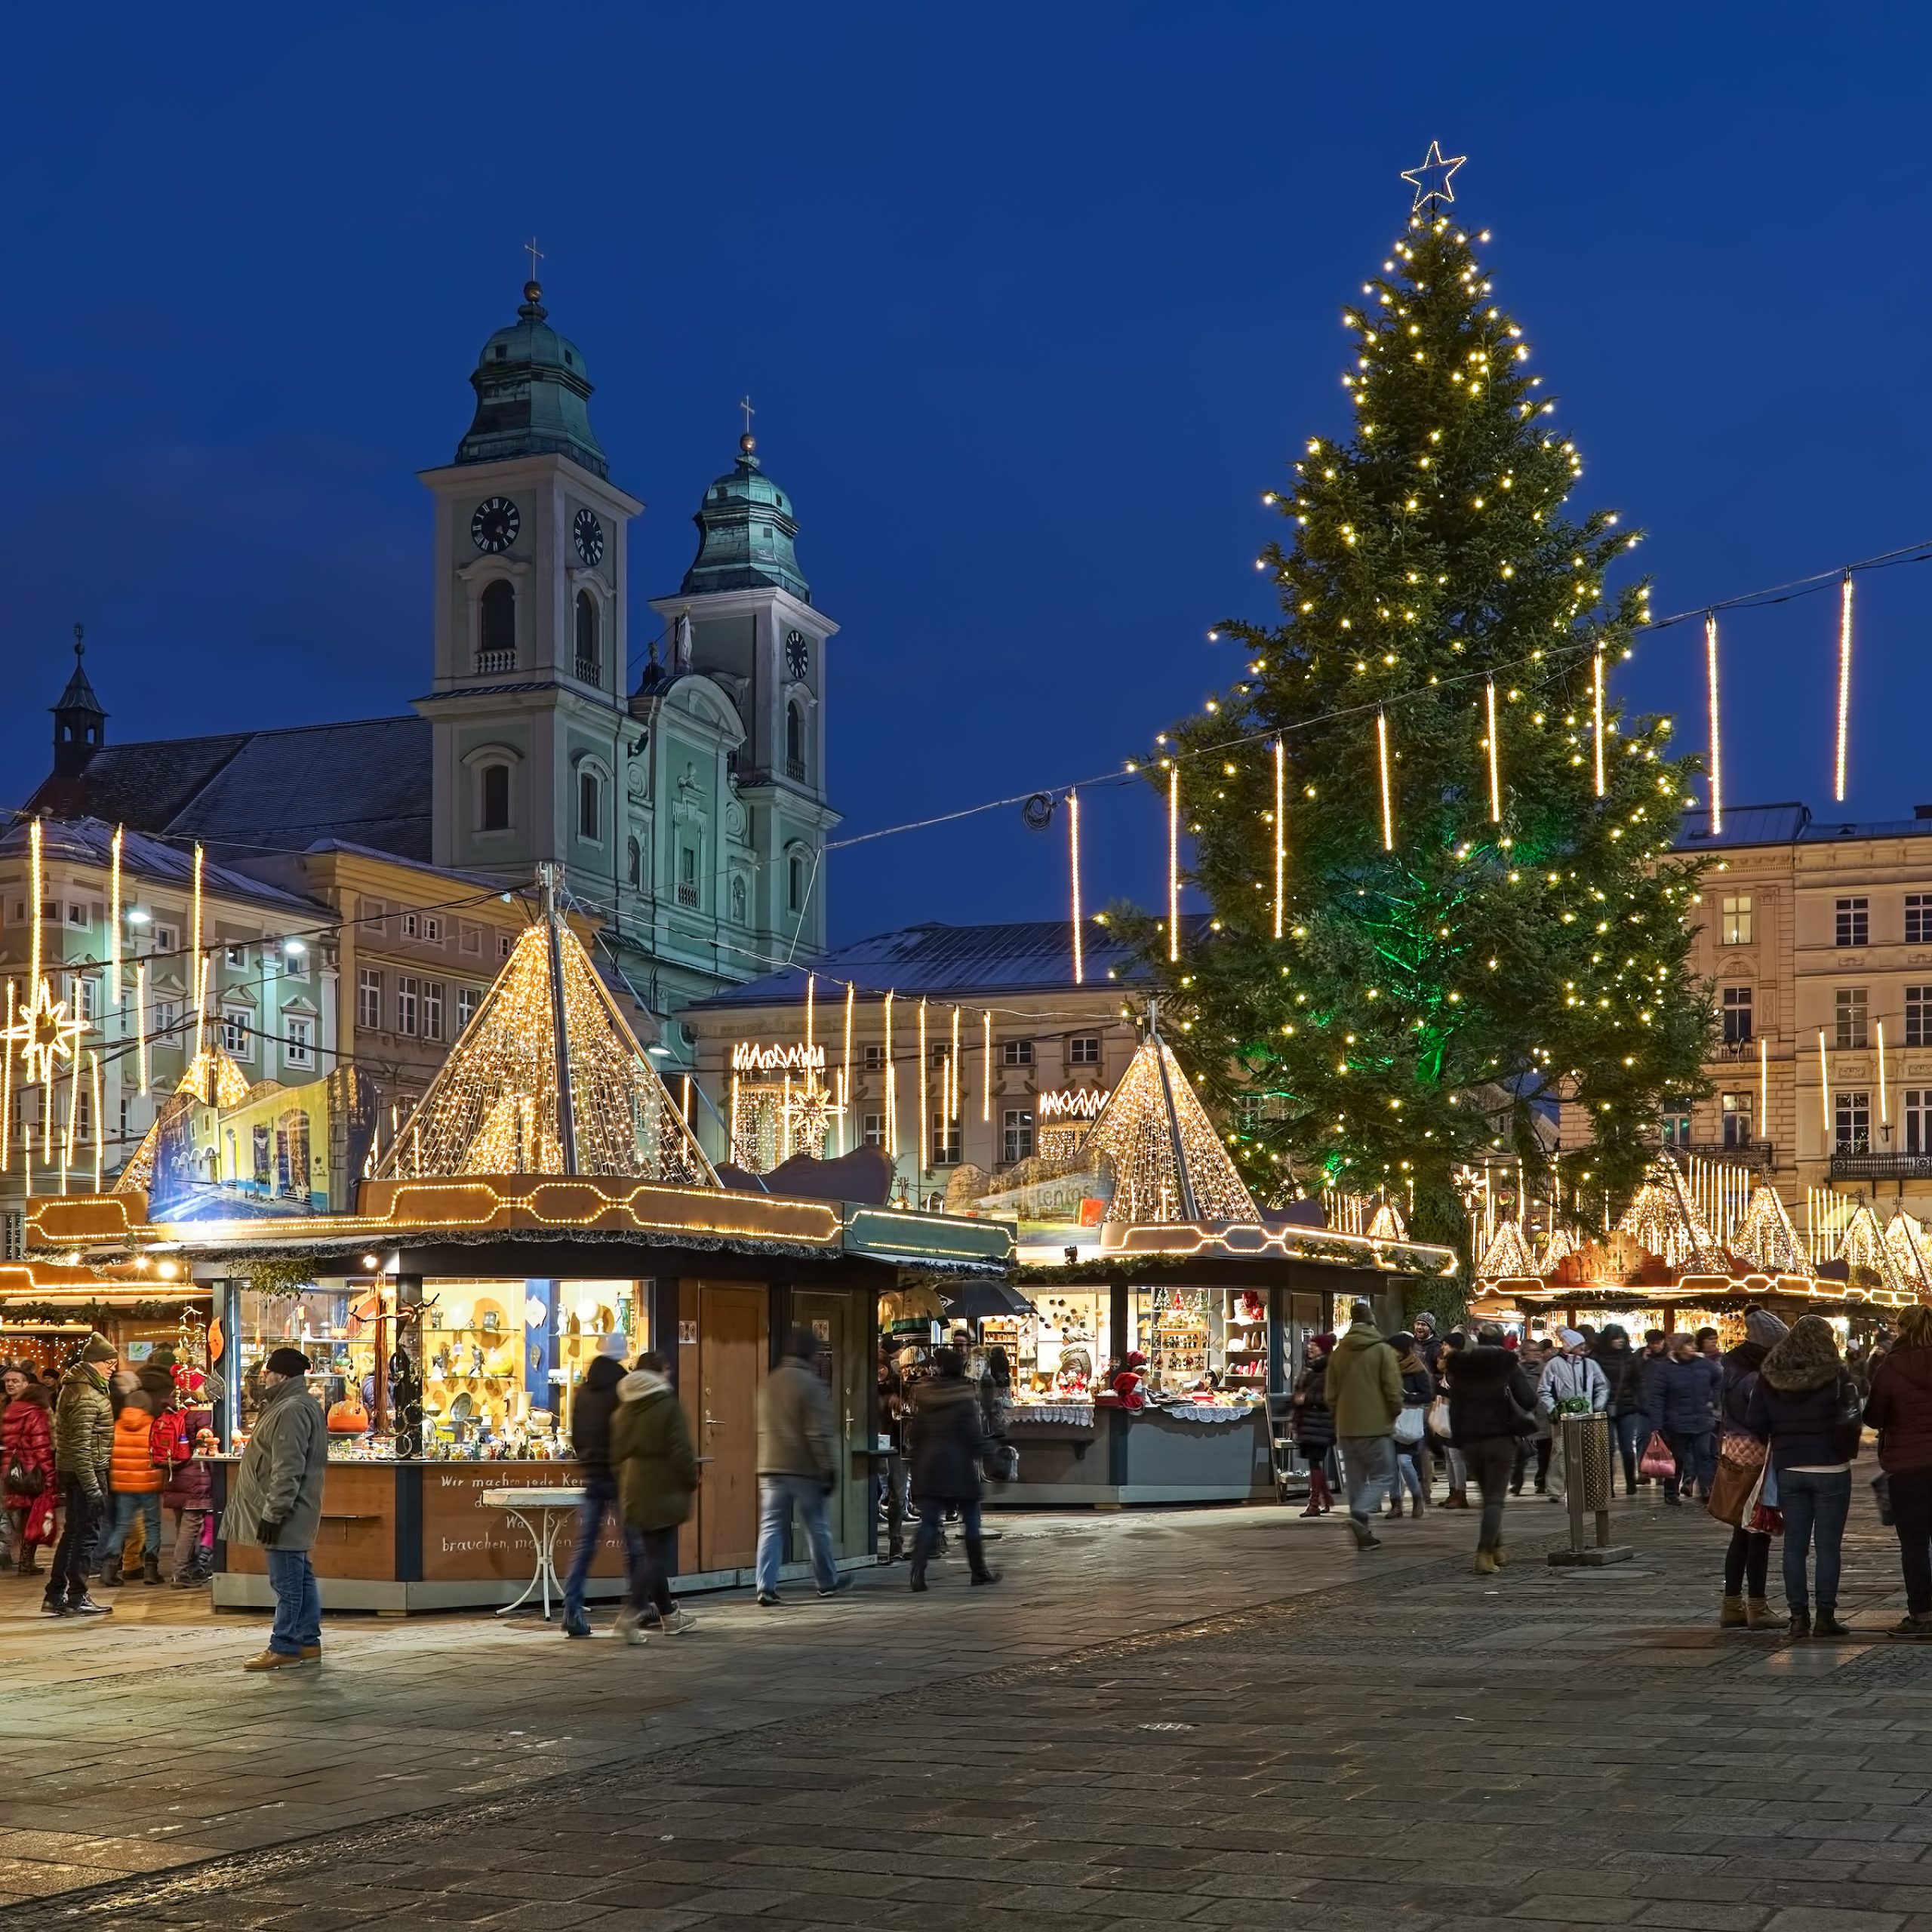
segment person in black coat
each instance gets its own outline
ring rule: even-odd
[[[1336,1482],[1331,1466],[1334,1460],[1336,1438],[1333,1412],[1326,1398],[1325,1380],[1328,1356],[1334,1343],[1332,1334],[1311,1336],[1304,1347],[1305,1365],[1296,1383],[1292,1400],[1293,1430],[1297,1448],[1309,1466],[1309,1500],[1302,1515],[1316,1517],[1331,1510]]]
[[[1594,1353],[1610,1389],[1607,1414],[1611,1420],[1613,1438],[1620,1452],[1628,1495],[1636,1494],[1638,1457],[1652,1426],[1644,1407],[1644,1358],[1632,1346],[1627,1330],[1614,1323],[1605,1325],[1598,1338]]]
[[[1720,1613],[1720,1628],[1774,1629],[1776,1620],[1768,1607],[1766,1592],[1770,1535],[1749,1527],[1747,1522],[1734,1528],[1725,1560],[1724,1597]],[[1750,1398],[1767,1353],[1789,1333],[1786,1323],[1768,1310],[1754,1307],[1745,1313],[1746,1339],[1722,1356],[1719,1432],[1747,1435]]]
[[[1487,1323],[1478,1330],[1477,1345],[1444,1357],[1450,1410],[1451,1439],[1465,1459],[1470,1475],[1477,1483],[1482,1500],[1475,1569],[1477,1574],[1490,1574],[1508,1560],[1501,1541],[1502,1519],[1519,1439],[1536,1433],[1537,1390],[1515,1353],[1504,1347],[1502,1329]]]
[[[592,1632],[583,1608],[584,1588],[601,1536],[605,1513],[609,1510],[623,1528],[632,1567],[635,1567],[639,1539],[624,1523],[611,1458],[611,1427],[618,1402],[617,1386],[626,1371],[622,1358],[626,1338],[620,1334],[606,1337],[574,1394],[569,1428],[573,1451],[582,1469],[585,1500],[580,1509],[572,1560],[564,1585],[564,1632],[567,1637],[589,1637]]]
[[[934,1375],[912,1391],[912,1408],[902,1431],[910,1465],[912,1493],[920,1518],[912,1552],[910,1587],[915,1592],[926,1590],[926,1567],[940,1541],[942,1516],[949,1506],[957,1509],[973,1584],[996,1584],[1000,1575],[986,1564],[981,1521],[982,1464],[992,1444],[984,1432],[979,1388],[965,1377],[964,1360],[957,1349],[944,1346],[934,1352]]]

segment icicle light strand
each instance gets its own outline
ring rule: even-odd
[[[195,1028],[195,1054],[198,1060],[203,1050],[206,997],[205,962],[202,955],[203,923],[203,851],[198,842],[193,853],[191,962],[190,972],[196,998]]]
[[[1824,1029],[1820,1029],[1817,1035],[1821,1081],[1821,1114],[1826,1154],[1830,1152],[1833,1137],[1833,1121],[1828,1053]]]
[[[123,828],[117,825],[112,838],[111,860],[109,949],[108,1001],[109,1008],[118,1011],[122,1004],[122,913]]]
[[[1171,763],[1169,768],[1168,831],[1168,957],[1171,962],[1177,962],[1180,957],[1179,909],[1180,895],[1179,864],[1180,826],[1179,766]]]
[[[1277,736],[1273,744],[1273,937],[1278,941],[1284,937],[1285,912],[1284,902],[1285,856],[1285,749],[1284,740]]]
[[[1394,833],[1388,728],[1386,712],[1377,711],[1377,725],[1382,823],[1382,844],[1386,852],[1394,850]]]
[[[1718,630],[1715,611],[1706,613],[1706,630],[1710,831],[1715,835],[1722,833],[1722,771],[1719,693]]]
[[[149,1091],[149,1060],[147,992],[147,964],[145,958],[137,962],[136,990],[139,1092],[144,1097]]]
[[[992,1013],[989,1008],[983,1014],[983,1122],[990,1122],[991,1103],[993,1076],[992,1066]]]
[[[1497,717],[1495,685],[1493,678],[1485,686],[1487,728],[1486,743],[1490,801],[1490,817],[1493,823],[1500,823],[1502,817]],[[1386,762],[1385,759],[1385,797],[1386,790]]]
[[[1848,757],[1848,736],[1853,643],[1854,585],[1852,573],[1847,569],[1841,580],[1838,662],[1837,720],[1835,747],[1834,800],[1842,803],[1846,797]]]
[[[1604,739],[1604,654],[1600,645],[1592,655],[1592,690],[1595,795],[1600,798],[1606,795]]]
[[[1887,1128],[1890,1124],[1884,1024],[1881,1019],[1875,1022],[1875,1039],[1881,1127]]]

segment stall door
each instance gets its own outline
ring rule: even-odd
[[[798,1292],[792,1298],[795,1321],[814,1334],[817,1343],[813,1366],[827,1389],[832,1413],[837,1479],[828,1503],[828,1515],[835,1549],[843,1553],[853,1553],[845,1537],[849,1511],[858,1508],[851,1495],[854,1444],[868,1439],[862,1432],[870,1429],[871,1399],[860,1402],[853,1383],[854,1367],[848,1344],[848,1297],[837,1295]]]
[[[704,1284],[700,1287],[698,1452],[703,1462],[698,1508],[699,1568],[708,1571],[749,1565],[755,1559],[757,1529],[756,1400],[768,1363],[767,1293],[764,1287]]]

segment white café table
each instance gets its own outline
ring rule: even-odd
[[[530,1534],[536,1555],[535,1572],[518,1598],[496,1611],[499,1616],[510,1614],[521,1608],[540,1589],[543,1614],[546,1622],[550,1619],[552,1592],[561,1600],[562,1587],[554,1564],[554,1543],[560,1529],[576,1516],[587,1499],[587,1491],[579,1487],[529,1487],[484,1491],[478,1499],[483,1506],[501,1509]]]

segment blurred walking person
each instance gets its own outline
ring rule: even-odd
[[[152,1438],[155,1459],[164,1476],[159,1503],[171,1516],[174,1533],[168,1580],[176,1589],[195,1588],[208,1582],[212,1570],[203,1557],[205,1533],[213,1506],[212,1480],[206,1454],[212,1439],[213,1417],[208,1408],[178,1398],[156,1420]]]
[[[1746,1423],[1752,1434],[1767,1443],[1784,1525],[1783,1574],[1791,1638],[1842,1636],[1850,1633],[1836,1617],[1842,1538],[1851,1500],[1851,1465],[1860,1448],[1863,1404],[1838,1352],[1835,1335],[1822,1317],[1806,1314],[1766,1354],[1747,1406]],[[1816,1543],[1816,1617],[1807,1591],[1807,1558]]]
[[[1331,1481],[1336,1441],[1334,1416],[1325,1394],[1326,1364],[1335,1339],[1332,1334],[1323,1334],[1309,1337],[1304,1346],[1304,1364],[1296,1383],[1291,1401],[1293,1432],[1298,1450],[1308,1466],[1309,1489],[1303,1517],[1317,1517],[1331,1510],[1334,1496]]]
[[[266,1649],[242,1666],[245,1670],[266,1672],[321,1660],[321,1600],[309,1555],[319,1528],[328,1444],[323,1409],[308,1390],[309,1358],[297,1349],[283,1346],[269,1353],[259,1378],[263,1402],[238,1466],[221,1527],[227,1542],[262,1548],[277,1608]]]
[[[1638,1478],[1638,1460],[1651,1426],[1644,1406],[1644,1365],[1642,1355],[1632,1347],[1627,1331],[1618,1324],[1606,1324],[1598,1339],[1595,1357],[1604,1374],[1609,1392],[1607,1411],[1611,1420],[1613,1441],[1621,1457],[1627,1495],[1635,1495]]]
[[[564,1582],[562,1633],[568,1638],[584,1638],[593,1634],[584,1608],[585,1591],[608,1512],[617,1518],[626,1552],[627,1569],[637,1561],[636,1537],[626,1527],[612,1465],[611,1432],[618,1404],[618,1387],[624,1376],[625,1334],[617,1331],[602,1337],[572,1400],[570,1427],[572,1451],[583,1472],[583,1503],[580,1509],[571,1561]]]
[[[1389,1515],[1395,1519],[1402,1516],[1404,1487],[1413,1497],[1412,1513],[1419,1518],[1424,1512],[1430,1491],[1432,1464],[1426,1441],[1428,1413],[1435,1392],[1435,1377],[1417,1349],[1415,1336],[1400,1331],[1389,1340],[1396,1355],[1401,1389],[1401,1403],[1392,1434],[1398,1481],[1391,1500]]]
[[[1898,1319],[1897,1344],[1875,1361],[1863,1420],[1878,1431],[1878,1457],[1887,1480],[1907,1600],[1907,1614],[1887,1634],[1903,1638],[1932,1638],[1932,1307],[1921,1305],[1906,1309]]]
[[[1327,1361],[1324,1385],[1343,1459],[1349,1528],[1359,1551],[1381,1547],[1371,1523],[1395,1480],[1394,1423],[1404,1404],[1402,1383],[1395,1354],[1374,1324],[1371,1306],[1365,1299],[1353,1303],[1350,1327],[1338,1340]]]
[[[111,1614],[109,1607],[97,1603],[88,1592],[109,1495],[109,1483],[114,1437],[113,1408],[109,1396],[108,1376],[117,1357],[113,1346],[97,1333],[85,1344],[80,1357],[62,1380],[54,1412],[54,1451],[63,1521],[42,1604],[44,1614],[63,1616]]]
[[[111,1529],[100,1547],[100,1580],[103,1586],[118,1586],[123,1581],[122,1552],[138,1514],[143,1528],[141,1579],[148,1584],[160,1583],[161,1496],[165,1473],[155,1464],[152,1446],[155,1418],[151,1396],[139,1388],[126,1395],[115,1422],[109,1470],[113,1512]]]
[[[1476,1345],[1445,1356],[1452,1440],[1464,1458],[1482,1499],[1475,1568],[1478,1574],[1491,1574],[1508,1560],[1502,1539],[1502,1523],[1518,1443],[1535,1429],[1538,1389],[1515,1352],[1504,1347],[1501,1327],[1487,1323],[1478,1330]]]
[[[618,1481],[623,1521],[633,1538],[628,1597],[616,1620],[613,1634],[626,1644],[641,1644],[645,1624],[673,1635],[688,1631],[695,1620],[677,1607],[669,1589],[679,1527],[688,1519],[700,1473],[687,1420],[666,1374],[663,1356],[647,1351],[617,1386],[618,1407],[608,1432],[608,1460]]]
[[[818,1595],[829,1598],[851,1584],[836,1568],[827,1515],[827,1500],[837,1477],[829,1396],[813,1366],[819,1344],[811,1331],[795,1326],[788,1334],[783,1358],[761,1385],[756,1404],[760,1516],[756,1552],[757,1602],[761,1606],[780,1606],[780,1573],[795,1509],[805,1529]]]
[[[927,1567],[940,1542],[941,1518],[949,1509],[957,1509],[972,1585],[996,1585],[1001,1574],[989,1568],[985,1561],[981,1511],[983,1463],[992,1445],[985,1432],[978,1389],[964,1375],[965,1364],[958,1350],[949,1346],[934,1352],[934,1376],[916,1386],[906,1429],[913,1500],[920,1517],[913,1546],[909,1587],[916,1593],[927,1591]]]

